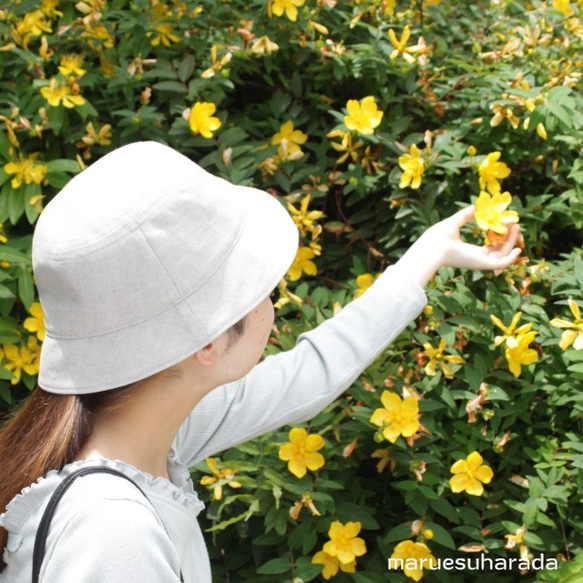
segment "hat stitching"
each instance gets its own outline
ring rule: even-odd
[[[65,262],[72,262],[78,260],[78,252],[91,253],[100,251],[114,243],[123,235],[127,234],[129,229],[134,230],[141,227],[140,223],[136,222],[145,215],[149,214],[156,206],[164,202],[174,184],[173,183],[155,200],[151,204],[130,220],[98,240],[80,247],[75,247],[73,254],[69,248],[64,252],[55,252],[49,249],[42,250],[43,255]]]
[[[165,307],[138,320],[122,326],[111,328],[95,334],[56,335],[48,326],[46,331],[54,340],[75,340],[93,338],[121,331],[144,323],[179,304],[183,303],[211,278],[221,266],[237,245],[243,233],[247,220],[247,209],[243,207],[243,219],[239,230],[231,245],[222,260],[217,262],[213,270],[209,272],[204,280],[202,281],[193,289]],[[153,254],[167,275],[175,289],[180,294],[180,292],[174,280],[167,270],[165,265],[160,259],[143,231],[141,226],[138,226],[145,240]],[[208,336],[208,332],[194,313],[189,305],[186,303],[188,309],[204,331]],[[232,322],[238,321],[242,316]]]
[[[139,378],[144,379],[178,363],[187,358],[205,345],[203,344],[195,344],[182,352],[177,356],[170,358],[161,365],[154,366],[148,369],[141,374]],[[84,392],[99,392],[126,385],[133,382],[138,382],[134,375],[129,374],[116,381],[115,387],[111,386],[105,388],[98,384],[94,384],[88,385],[84,382],[83,387]],[[258,305],[261,299],[244,312],[239,314],[228,324],[218,332],[216,333],[215,338],[219,336],[243,316]],[[63,391],[62,386],[52,385],[43,382],[41,386],[44,390]],[[269,289],[278,283],[285,273],[274,281],[270,282]],[[64,394],[80,394],[72,390]],[[47,336],[52,337],[52,335],[47,332]],[[190,306],[188,308],[190,312]]]

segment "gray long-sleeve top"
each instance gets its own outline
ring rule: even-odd
[[[380,353],[423,309],[427,300],[422,288],[396,265],[386,270],[366,293],[346,306],[340,313],[309,332],[300,335],[294,349],[266,358],[241,380],[214,389],[196,406],[178,432],[168,460],[169,480],[153,477],[119,460],[101,460],[102,464],[118,469],[134,480],[148,496],[148,501],[134,485],[118,477],[105,474],[91,474],[75,481],[60,503],[50,528],[40,579],[42,583],[177,583],[181,572],[186,583],[209,583],[211,579],[208,552],[196,517],[203,508],[190,480],[188,468],[209,456],[284,425],[307,421],[339,396]],[[10,532],[4,557],[8,567],[0,574],[0,583],[23,583],[30,580],[34,540],[39,521],[51,495],[65,476],[78,468],[99,463],[93,460],[73,462],[61,470],[50,472],[16,496],[0,519],[0,524]]]

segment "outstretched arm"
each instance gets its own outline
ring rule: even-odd
[[[206,457],[287,424],[302,422],[314,416],[347,389],[362,372],[422,310],[426,302],[423,287],[439,268],[445,265],[475,269],[504,269],[516,259],[520,250],[512,250],[519,230],[512,230],[506,243],[500,247],[480,247],[462,242],[458,230],[472,218],[474,209],[470,207],[429,228],[405,254],[395,266],[389,267],[366,293],[346,306],[340,313],[309,332],[300,335],[294,349],[267,358],[242,379],[211,391],[196,407],[180,430],[174,446],[184,463],[189,466]]]

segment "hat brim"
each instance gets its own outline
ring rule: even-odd
[[[246,212],[245,223],[235,244],[221,266],[200,286],[192,293],[167,309],[144,321],[114,332],[86,338],[52,338],[48,330],[42,348],[38,384],[46,391],[62,394],[84,394],[104,391],[136,382],[179,363],[227,330],[252,310],[267,297],[285,275],[296,256],[298,245],[298,231],[289,214],[278,200],[263,191],[241,186],[230,185],[235,203],[244,205]],[[201,328],[205,331],[203,343],[200,335],[192,332]]]

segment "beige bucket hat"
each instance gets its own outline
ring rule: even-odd
[[[234,185],[209,173],[179,152],[156,142],[137,142],[112,151],[73,178],[47,206],[38,220],[33,239],[33,267],[46,324],[46,337],[41,350],[39,385],[50,393],[83,394],[107,390],[135,382],[180,362],[222,334],[263,300],[284,276],[295,256],[298,244],[298,230],[282,204],[268,193],[252,188]]]

